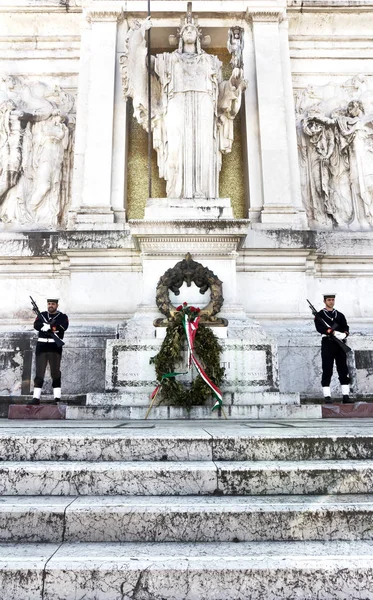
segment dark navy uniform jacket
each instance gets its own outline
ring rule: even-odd
[[[323,309],[317,313],[325,322],[325,325],[317,319],[315,319],[315,326],[317,331],[322,334],[326,334],[327,329],[331,328],[336,322],[339,325],[334,330],[344,333],[349,333],[349,327],[346,320],[345,316],[340,312],[334,309],[331,311],[325,310],[327,309]]]
[[[66,331],[69,325],[68,317],[66,314],[62,313],[57,310],[56,313],[50,314],[47,310],[41,313],[45,320],[44,322],[40,317],[36,317],[34,324],[34,328],[39,332],[39,339],[53,339],[51,332],[41,331],[42,326],[46,321],[50,326],[56,335],[57,334],[60,339],[63,339],[65,331]],[[62,351],[55,343],[38,342],[37,348],[47,351]]]

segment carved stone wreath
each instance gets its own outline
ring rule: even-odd
[[[156,301],[158,309],[167,317],[167,320],[161,319],[157,319],[154,323],[155,326],[166,325],[173,317],[177,311],[170,301],[169,294],[169,289],[176,295],[180,295],[180,289],[185,281],[189,288],[193,281],[198,288],[201,294],[205,294],[209,288],[211,292],[210,301],[207,306],[201,309],[200,314],[202,322],[212,322],[216,324],[227,325],[226,319],[219,319],[215,316],[220,310],[223,304],[224,300],[222,293],[222,283],[216,275],[211,270],[199,263],[193,260],[189,252],[184,259],[176,264],[173,268],[168,269],[160,278],[156,289]]]

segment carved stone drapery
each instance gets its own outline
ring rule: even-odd
[[[218,319],[215,315],[219,312],[223,304],[224,300],[222,293],[222,283],[216,275],[211,270],[199,263],[193,260],[189,252],[184,259],[176,264],[173,268],[168,269],[160,279],[157,285],[156,294],[156,303],[158,308],[167,318],[167,320],[159,319],[154,323],[157,326],[166,324],[168,320],[172,319],[176,312],[176,308],[172,304],[169,297],[169,289],[176,295],[180,295],[180,289],[185,281],[189,288],[193,282],[199,289],[201,294],[204,294],[209,288],[211,293],[210,301],[207,306],[201,309],[200,314],[202,322],[214,322],[218,324],[226,324],[226,320],[222,319]]]
[[[337,227],[355,229],[373,229],[373,76],[360,75],[347,81],[341,86],[330,84],[318,87],[311,87],[297,91],[295,101],[298,128],[298,141],[303,199],[311,225],[329,228]]]
[[[4,225],[27,227],[55,228],[63,225],[70,194],[75,122],[73,114],[74,98],[57,86],[49,87],[43,82],[33,82],[10,76],[2,76],[0,80],[0,222]]]

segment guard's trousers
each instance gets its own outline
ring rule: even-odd
[[[322,387],[328,387],[330,384],[333,372],[333,365],[335,361],[340,383],[342,385],[350,384],[350,379],[347,364],[346,354],[338,344],[328,337],[322,338],[321,354],[322,356],[322,379],[321,381]]]
[[[61,354],[57,352],[36,352],[36,373],[34,381],[34,387],[41,388],[43,387],[44,377],[47,365],[49,364],[51,375],[53,388],[61,388],[61,373],[60,368],[61,358]]]

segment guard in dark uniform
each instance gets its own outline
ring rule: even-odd
[[[333,340],[333,336],[344,342],[349,334],[349,328],[345,316],[334,308],[336,294],[324,294],[324,300],[325,308],[318,312],[318,316],[325,322],[315,319],[315,326],[318,332],[322,334],[321,352],[322,358],[322,386],[325,403],[330,404],[332,403],[331,399],[330,384],[333,371],[334,360],[335,361],[343,396],[343,403],[354,403],[349,397],[350,389],[350,379],[347,364],[346,354],[340,346]],[[332,330],[333,324],[337,324],[336,328]]]
[[[69,324],[67,315],[58,311],[58,298],[47,299],[47,306],[48,310],[41,313],[45,320],[43,320],[39,317],[35,318],[34,327],[39,333],[36,348],[36,375],[34,381],[34,388],[33,399],[29,404],[40,404],[40,399],[46,368],[49,363],[52,381],[55,402],[61,399],[61,375],[60,366],[62,351],[62,347],[58,347],[53,338],[52,332],[62,340]]]

